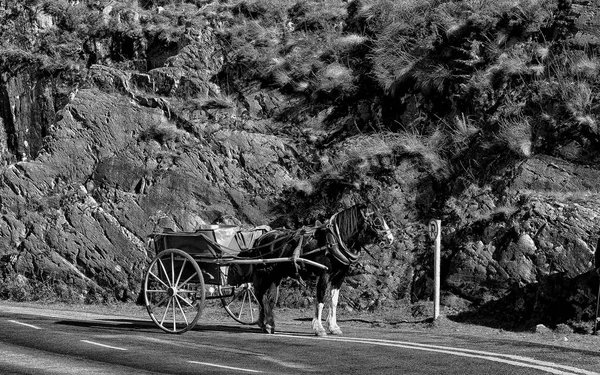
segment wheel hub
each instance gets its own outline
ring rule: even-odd
[[[171,297],[172,297],[176,295],[177,293],[177,288],[175,287],[169,287],[167,290],[167,292],[170,298]]]

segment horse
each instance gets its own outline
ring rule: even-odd
[[[333,214],[326,224],[296,230],[278,229],[267,232],[258,238],[249,255],[255,258],[289,258],[292,262],[278,262],[253,265],[253,280],[256,296],[259,306],[258,326],[266,333],[275,333],[274,307],[276,302],[280,283],[285,277],[292,277],[303,283],[303,278],[316,276],[316,294],[314,314],[312,325],[315,335],[324,337],[328,334],[341,335],[342,331],[335,320],[340,288],[351,265],[358,261],[361,250],[364,245],[378,243],[389,246],[393,243],[394,237],[384,218],[361,203]],[[328,313],[326,321],[327,331],[322,323],[322,317],[326,293],[329,288],[330,294]],[[309,262],[305,264],[301,259],[308,259],[327,268],[317,267]]]

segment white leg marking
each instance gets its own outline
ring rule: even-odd
[[[326,336],[326,332],[321,322],[322,318],[322,313],[324,305],[325,304],[321,303],[316,302],[315,305],[315,316],[313,319],[312,324],[315,335],[320,336]]]
[[[327,322],[326,323],[328,331],[332,334],[337,335],[341,335],[342,333],[341,329],[337,324],[337,317],[336,319],[337,311],[337,306],[339,299],[339,289],[331,288],[331,300],[329,309],[328,314]]]

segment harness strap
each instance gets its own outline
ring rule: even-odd
[[[296,269],[296,272],[298,272],[298,268],[297,259],[299,258],[303,243],[303,237],[301,234],[299,237],[298,243],[293,252],[292,258],[293,260],[294,265]]]

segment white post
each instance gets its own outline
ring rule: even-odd
[[[430,237],[434,242],[434,313],[433,320],[435,320],[439,317],[440,307],[440,275],[441,231],[441,220],[431,220],[429,223],[429,233]]]

